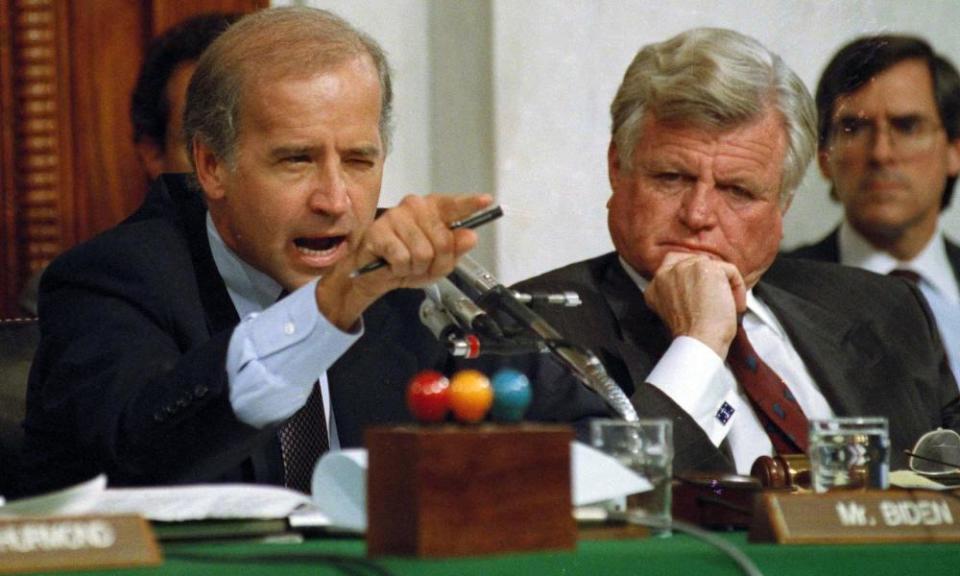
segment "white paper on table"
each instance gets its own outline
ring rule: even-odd
[[[105,490],[107,482],[106,476],[101,474],[85,482],[54,492],[38,496],[16,500],[0,507],[0,516],[31,516],[74,515],[96,513],[96,508]]]
[[[167,487],[145,488],[122,488],[106,490],[96,508],[96,512],[107,514],[136,513],[154,521],[184,521],[210,519],[268,519],[285,518],[298,508],[310,505],[310,497],[298,491],[276,486],[245,484],[201,484]]]
[[[0,516],[56,516],[87,514],[137,514],[153,521],[185,521],[211,519],[269,519],[286,518],[296,509],[313,507],[308,495],[282,487],[244,484],[219,484],[140,488],[106,488],[107,480],[103,474],[89,481],[49,494],[14,501],[0,508]]]
[[[367,523],[366,512],[366,489],[367,451],[363,449],[348,449],[327,452],[319,461],[314,469],[311,488],[315,505],[328,517],[332,526],[352,531],[365,532]]]
[[[613,457],[594,448],[579,442],[571,442],[572,500],[574,506],[583,506],[652,490],[653,486],[647,479],[622,464]]]

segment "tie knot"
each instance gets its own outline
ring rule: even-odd
[[[903,269],[899,268],[893,270],[888,273],[889,276],[902,278],[907,280],[914,284],[918,283],[920,279],[920,275],[916,272],[912,270],[908,269]]]

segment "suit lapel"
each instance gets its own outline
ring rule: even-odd
[[[867,389],[881,386],[883,379],[876,371],[882,359],[882,347],[878,335],[865,323],[859,323],[840,316],[812,302],[762,280],[754,290],[771,309],[780,321],[797,351],[826,399],[837,414],[864,413],[864,400],[875,396]],[[877,394],[883,393],[878,387]]]
[[[631,380],[636,387],[645,382],[646,377],[669,346],[670,338],[663,324],[644,302],[642,294],[634,281],[627,275],[618,259],[614,256],[603,271],[599,286],[602,295],[612,312],[616,328],[615,349],[626,365]]]
[[[178,222],[188,243],[207,329],[210,336],[235,327],[239,322],[239,317],[213,258],[206,231],[206,206],[202,193],[192,181],[192,176],[167,174],[161,177],[159,184],[172,201]],[[251,450],[250,459],[242,464],[240,475],[243,480],[280,484],[283,478],[279,441],[275,434],[264,435],[258,447]]]
[[[960,283],[960,247],[944,237],[947,256],[954,274],[957,279],[958,283]]]
[[[233,327],[239,322],[239,317],[214,262],[206,231],[206,205],[201,191],[191,184],[188,175],[164,175],[162,181],[176,208],[177,218],[187,238],[209,331],[214,334]]]

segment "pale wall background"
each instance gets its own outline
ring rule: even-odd
[[[395,70],[396,102],[395,146],[387,165],[382,204],[393,204],[406,193],[491,191],[511,214],[484,232],[476,256],[507,283],[610,250],[604,206],[609,193],[605,163],[609,124],[607,109],[625,69],[639,47],[696,26],[725,26],[753,36],[783,57],[813,91],[826,61],[845,42],[866,32],[897,31],[923,35],[940,52],[960,64],[960,2],[948,0],[845,0],[577,0],[310,0],[299,2],[333,10],[376,38],[388,52]],[[824,181],[812,165],[786,218],[784,247],[818,239],[839,221],[840,211],[829,199]],[[954,237],[960,236],[960,208],[947,211],[944,226]]]

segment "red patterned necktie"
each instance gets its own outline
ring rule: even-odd
[[[329,449],[329,444],[323,400],[319,383],[315,383],[306,404],[291,417],[280,429],[278,433],[280,440],[286,486],[308,494],[311,492],[311,483],[313,470],[317,461],[323,453]]]
[[[748,339],[742,323],[738,323],[737,332],[728,352],[727,361],[734,375],[746,392],[778,454],[806,453],[808,444],[808,421],[796,399],[779,376],[759,358]]]

